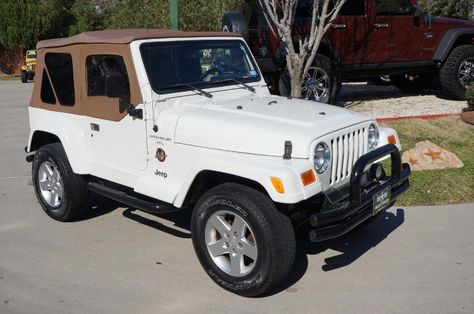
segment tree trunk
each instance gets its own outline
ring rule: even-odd
[[[291,97],[296,98],[302,98],[302,89],[301,91],[302,84],[302,80],[298,77],[292,77],[291,80]]]

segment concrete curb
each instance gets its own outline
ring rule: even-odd
[[[414,116],[391,117],[387,118],[379,118],[375,119],[379,122],[397,121],[400,120],[419,119],[426,119],[424,120],[434,119],[451,116],[460,116],[460,113],[448,113],[446,114],[424,115]]]

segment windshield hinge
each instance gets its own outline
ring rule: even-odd
[[[283,159],[291,159],[292,149],[292,142],[290,141],[285,141],[284,148],[284,152]]]

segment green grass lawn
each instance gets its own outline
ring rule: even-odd
[[[14,80],[18,80],[21,78],[18,76],[14,76],[6,75],[4,76],[0,76],[0,81],[7,81]]]
[[[461,121],[459,117],[447,117],[430,120],[414,119],[380,123],[381,125],[391,127],[397,130],[400,138],[403,150],[407,150],[414,147],[417,142],[421,141],[428,140],[443,148],[456,154],[464,163],[464,167],[457,169],[450,169],[412,172],[410,179],[411,186],[410,190],[400,197],[397,202],[398,205],[420,205],[461,203],[474,202],[474,126]]]

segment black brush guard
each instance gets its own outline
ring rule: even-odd
[[[310,215],[309,219],[310,225],[315,228],[309,232],[309,237],[312,242],[318,242],[341,236],[348,232],[362,223],[373,215],[373,196],[377,193],[390,187],[392,204],[395,199],[409,188],[409,182],[410,168],[407,163],[402,164],[399,150],[394,144],[387,144],[360,157],[354,165],[351,173],[350,184],[350,194],[349,199],[342,203],[341,207],[325,211]],[[391,155],[391,176],[385,181],[365,192],[362,191],[361,184],[362,176],[366,167],[370,164],[388,155]]]

